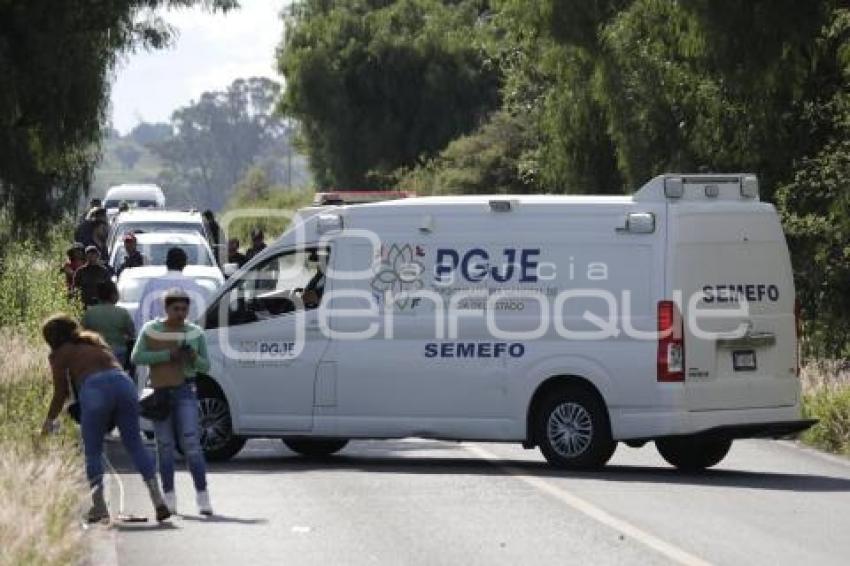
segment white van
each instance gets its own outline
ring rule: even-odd
[[[606,464],[619,441],[635,447],[654,440],[664,459],[683,469],[700,469],[719,463],[735,438],[785,436],[812,425],[801,417],[795,329],[795,293],[787,248],[775,208],[758,200],[758,183],[753,175],[666,175],[655,178],[632,196],[482,196],[414,198],[363,205],[329,207],[297,224],[228,281],[204,317],[212,369],[198,380],[207,455],[213,459],[230,458],[252,437],[278,437],[300,454],[328,455],[342,448],[349,439],[410,437],[522,443],[526,447],[538,446],[551,464],[565,468],[593,468]]]
[[[111,218],[118,213],[120,204],[126,201],[131,208],[164,208],[166,203],[165,197],[161,188],[154,184],[123,184],[111,187],[107,191],[103,202],[107,212],[108,217]]]

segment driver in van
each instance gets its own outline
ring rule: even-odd
[[[316,308],[320,303],[324,290],[326,278],[325,275],[325,266],[327,259],[326,255],[321,255],[316,251],[312,251],[308,257],[307,261],[306,268],[316,270],[316,272],[311,278],[304,290],[302,297],[305,308]]]

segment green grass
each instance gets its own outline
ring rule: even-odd
[[[78,521],[86,492],[81,458],[77,443],[75,426],[64,417],[61,434],[45,438],[39,436],[52,390],[46,347],[39,338],[40,322],[55,311],[78,312],[78,306],[68,299],[59,265],[63,259],[63,231],[57,230],[38,245],[28,242],[11,242],[3,247],[0,257],[0,355],[0,503],[0,565],[61,565],[78,563],[85,551]]]

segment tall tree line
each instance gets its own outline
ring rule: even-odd
[[[279,65],[288,85],[281,108],[305,124],[303,139],[320,185],[401,185],[427,192],[488,192],[625,193],[664,171],[755,171],[762,178],[762,198],[778,203],[788,236],[814,354],[850,356],[847,320],[850,310],[850,1],[836,0],[303,0],[296,2],[279,53]]]
[[[159,48],[168,44],[174,33],[153,10],[160,7],[185,7],[202,4],[211,9],[229,10],[237,5],[237,0],[56,0],[0,0],[0,203],[17,229],[35,231],[72,208],[89,185],[99,154],[99,146],[108,103],[110,74],[120,56],[135,48]]]

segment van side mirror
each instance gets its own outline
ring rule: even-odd
[[[236,273],[239,268],[238,264],[234,263],[227,263],[223,266],[222,270],[225,277],[229,277]]]

